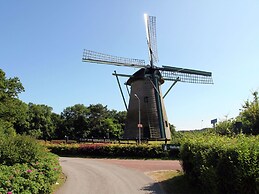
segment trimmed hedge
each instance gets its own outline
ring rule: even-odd
[[[60,156],[71,156],[94,157],[117,158],[178,158],[179,154],[179,149],[165,151],[162,149],[162,145],[152,145],[142,144],[138,145],[134,144],[109,144],[99,143],[97,144],[46,144],[47,148],[52,152]]]
[[[182,166],[184,171],[192,182],[199,185],[204,191],[212,193],[223,193],[225,194],[230,193],[241,194],[250,193],[259,193],[259,136],[255,136],[247,137],[242,135],[235,137],[230,137],[214,135],[201,135],[194,138],[188,138],[184,140],[181,147],[180,156],[182,160]]]

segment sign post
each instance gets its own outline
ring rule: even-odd
[[[137,98],[138,102],[138,110],[139,120],[138,125],[139,139],[139,145],[141,142],[141,130],[142,126],[141,121],[141,117],[140,104],[140,100],[137,94],[135,94],[133,95]]]

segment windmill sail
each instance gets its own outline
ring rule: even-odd
[[[120,57],[110,55],[84,49],[82,61],[84,62],[88,62],[100,64],[104,64],[120,66],[124,66],[141,68],[146,67],[145,62],[145,60],[135,59]]]
[[[146,13],[144,16],[145,22],[146,32],[148,48],[149,48],[150,65],[153,66],[153,64],[157,63],[158,61],[157,47],[156,32],[156,17],[152,16],[148,16]]]
[[[212,73],[210,72],[203,71],[190,69],[174,67],[164,66],[161,68],[159,68],[164,80],[171,81],[177,81],[190,83],[207,84],[213,84],[212,75]]]

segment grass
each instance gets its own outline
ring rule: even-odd
[[[53,194],[54,193],[65,183],[67,177],[66,177],[64,173],[61,173],[56,183],[56,185],[55,183],[52,187]]]
[[[188,182],[187,177],[180,171],[154,171],[156,172],[152,172],[148,173],[148,177],[149,176],[154,180],[160,184],[160,185],[167,194],[198,194],[202,193],[199,188],[195,187],[197,186],[192,185]]]

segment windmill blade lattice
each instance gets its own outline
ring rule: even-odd
[[[88,62],[100,64],[104,64],[120,66],[124,66],[141,68],[145,68],[147,67],[145,64],[145,60],[136,59],[120,57],[110,55],[84,49],[82,61],[84,62]]]
[[[205,84],[213,84],[212,75],[212,73],[210,72],[196,70],[190,69],[181,68],[173,67],[163,66],[163,68],[159,68],[162,76],[164,80],[173,81],[178,81],[190,83]]]
[[[149,16],[145,14],[145,22],[146,26],[147,40],[149,49],[150,61],[151,59],[153,64],[154,62],[154,64],[158,62],[157,44],[156,27],[156,17],[152,16]],[[151,65],[153,65],[152,63]]]

